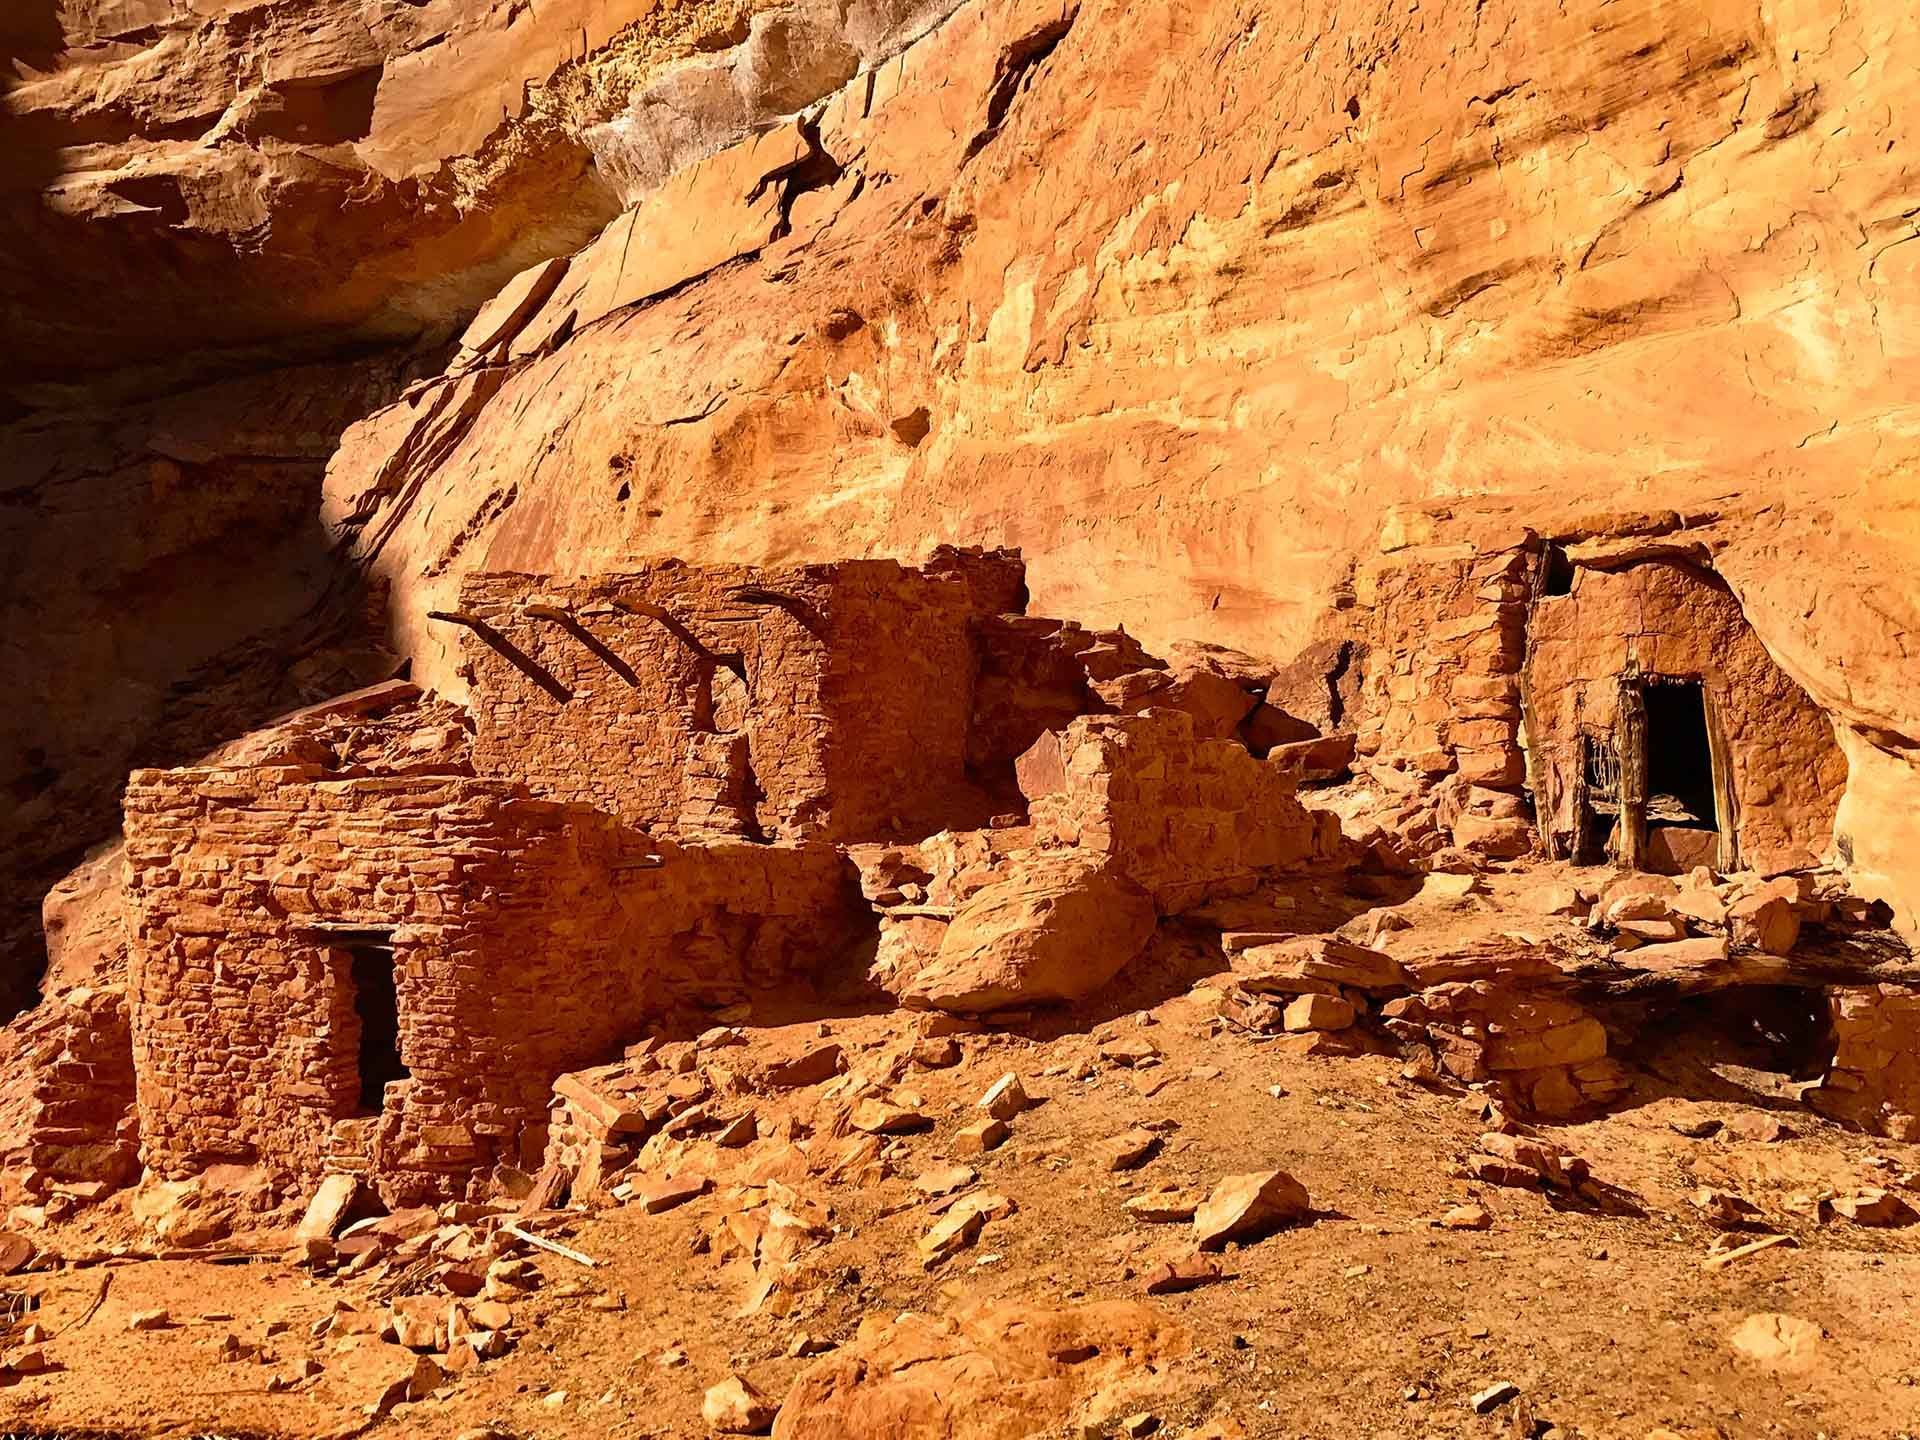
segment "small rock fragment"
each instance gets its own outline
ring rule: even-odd
[[[1201,1198],[1190,1192],[1168,1188],[1133,1197],[1125,1202],[1123,1208],[1135,1218],[1152,1223],[1183,1223],[1192,1220]]]
[[[978,1107],[997,1120],[1010,1121],[1029,1107],[1032,1103],[1018,1075],[1013,1072],[1008,1072],[995,1081],[978,1102]]]
[[[1161,1138],[1151,1131],[1135,1128],[1101,1143],[1096,1150],[1109,1172],[1133,1171],[1151,1160],[1161,1147]]]
[[[1224,1277],[1220,1262],[1197,1252],[1176,1260],[1162,1263],[1148,1272],[1144,1279],[1145,1292],[1151,1295],[1177,1293],[1214,1283]]]
[[[773,1425],[778,1407],[746,1380],[735,1374],[709,1388],[703,1398],[702,1417],[709,1428],[717,1433],[736,1435],[759,1435],[767,1433]]]
[[[1486,1415],[1517,1398],[1520,1393],[1518,1386],[1509,1381],[1499,1381],[1474,1394],[1471,1399],[1471,1406],[1476,1413]]]
[[[861,1101],[855,1107],[849,1122],[853,1128],[874,1135],[907,1133],[930,1128],[933,1122],[919,1110],[870,1098]]]
[[[1722,1228],[1732,1228],[1752,1224],[1761,1214],[1759,1207],[1736,1193],[1711,1187],[1702,1187],[1691,1194],[1691,1202],[1709,1222]]]
[[[1762,1113],[1743,1113],[1724,1123],[1724,1131],[1728,1137],[1757,1143],[1772,1144],[1791,1138],[1793,1133],[1786,1124],[1776,1116]]]
[[[988,1116],[956,1132],[950,1147],[950,1153],[954,1155],[977,1155],[992,1151],[1005,1142],[1012,1133],[1006,1123]]]
[[[1162,1058],[1162,1053],[1152,1041],[1142,1037],[1126,1039],[1118,1039],[1106,1042],[1100,1048],[1101,1058],[1117,1065],[1136,1068],[1157,1064]]]
[[[770,1067],[763,1073],[766,1083],[777,1088],[798,1088],[822,1083],[833,1078],[842,1069],[843,1053],[839,1043],[828,1043],[816,1047],[793,1059]]]
[[[704,1175],[684,1174],[676,1176],[637,1182],[634,1187],[634,1193],[645,1213],[656,1214],[678,1207],[706,1193],[711,1187],[711,1181]]]
[[[978,1173],[973,1167],[965,1165],[951,1165],[922,1173],[912,1183],[915,1190],[930,1197],[942,1196],[962,1189],[978,1180]]]

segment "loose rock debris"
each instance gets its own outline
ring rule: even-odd
[[[130,793],[131,919],[155,948],[141,962],[205,969],[242,1030],[275,1023],[234,985],[274,952],[308,957],[307,983],[360,1006],[394,986],[397,1056],[345,1052],[312,1014],[291,1021],[314,1078],[198,1096],[186,1051],[150,1046],[140,1065],[34,1057],[116,1054],[175,997],[68,995],[32,1022],[27,1089],[111,1129],[67,1137],[80,1181],[35,1171],[0,1243],[0,1269],[42,1305],[67,1271],[116,1262],[112,1344],[192,1347],[263,1404],[421,1426],[511,1412],[543,1435],[695,1416],[718,1434],[897,1433],[897,1425],[1105,1427],[1104,1434],[1258,1433],[1278,1373],[1336,1375],[1356,1344],[1404,1369],[1387,1390],[1533,1431],[1540,1360],[1502,1326],[1428,1333],[1435,1298],[1494,1296],[1521,1274],[1577,1295],[1503,1297],[1598,1324],[1580,1289],[1631,1307],[1680,1234],[1683,1275],[1794,1277],[1798,1254],[1903,1254],[1914,1219],[1906,1053],[1892,1041],[1911,974],[1877,914],[1821,866],[1666,874],[1540,858],[1587,842],[1528,815],[1508,719],[1431,771],[1412,764],[1389,708],[1367,738],[1275,741],[1274,674],[1241,660],[1158,660],[1126,636],[1017,614],[1016,556],[956,551],[920,570],[779,572],[669,567],[582,581],[476,576],[451,616],[475,678],[469,711],[396,683],[252,739],[234,764],[141,773]],[[1533,552],[1523,547],[1419,582],[1479,619],[1433,639],[1480,705],[1510,708],[1518,661],[1472,648],[1518,624]],[[635,722],[600,656],[564,620],[631,648],[633,681],[705,697],[668,745],[590,784],[573,760]],[[879,731],[806,667],[884,647],[902,665],[979,666],[972,692],[914,688],[908,725]],[[13,1391],[112,1405],[23,1299],[0,1346]],[[226,1265],[286,1291],[273,1332],[159,1275]],[[820,732],[941,783],[823,782],[802,741]],[[993,771],[1004,793],[941,826],[896,823],[895,808]],[[784,675],[804,701],[750,715],[729,660],[750,637],[758,676]],[[1616,1376],[1573,1408],[1618,1412],[1637,1382]],[[1564,703],[1578,655],[1541,659],[1540,683]],[[1831,1053],[1763,1053],[1778,1035],[1833,1038]],[[1028,1375],[988,1397],[981,1365]]]

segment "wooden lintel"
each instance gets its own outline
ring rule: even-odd
[[[714,657],[709,649],[678,616],[664,606],[648,600],[625,596],[614,596],[611,602],[620,610],[655,620],[692,652],[710,663]]]
[[[728,588],[727,597],[739,603],[778,609],[790,615],[806,629],[817,636],[824,632],[826,622],[817,609],[802,597],[762,586],[742,585]]]
[[[539,687],[560,704],[572,701],[572,692],[547,670],[504,636],[495,626],[482,618],[458,611],[428,611],[428,619],[463,625],[484,643],[529,677]]]

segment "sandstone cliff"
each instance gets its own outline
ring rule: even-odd
[[[1920,36],[1895,12],[1807,5],[1439,6],[1382,16],[1343,5],[1152,7],[987,0],[836,94],[808,120],[709,158],[653,194],[585,251],[522,331],[349,434],[329,473],[329,518],[396,591],[395,632],[435,680],[452,678],[416,617],[469,565],[588,569],[636,552],[767,559],[917,551],[942,538],[1022,545],[1040,606],[1169,638],[1196,634],[1276,657],[1299,648],[1368,554],[1541,534],[1580,538],[1672,510],[1668,539],[1729,582],[1772,655],[1835,717],[1853,769],[1838,829],[1867,882],[1913,896],[1911,812],[1920,721],[1910,650],[1916,633],[1913,318],[1899,295],[1916,250],[1901,74]]]
[[[158,747],[128,738],[120,659],[88,659],[73,636],[104,632],[86,567],[62,566],[45,475],[111,434],[130,437],[113,474],[165,476],[174,413],[219,413],[232,429],[192,453],[270,457],[270,484],[217,465],[193,483],[87,503],[84,528],[147,587],[112,614],[118,648],[154,656],[153,685],[204,694],[195,666],[364,575],[387,591],[392,644],[427,682],[459,688],[422,615],[473,568],[585,571],[648,556],[767,561],[921,552],[941,539],[1023,546],[1039,609],[1286,658],[1355,600],[1354,576],[1382,552],[1609,532],[1622,515],[1675,513],[1666,538],[1727,580],[1772,656],[1834,717],[1851,769],[1837,830],[1864,883],[1913,901],[1918,749],[1915,426],[1910,70],[1920,30],[1901,7],[1717,1],[1560,8],[1528,0],[1399,8],[1001,0],[815,7],[588,0],[533,6],[92,0],[10,17],[1,276],[14,430],[6,450],[13,573],[6,673],[38,687],[6,749],[18,852],[45,868],[98,831],[99,799],[133,758],[175,758],[220,737],[203,726]],[[299,370],[176,403],[180,385],[384,346],[383,383]],[[177,533],[213,529],[214,495],[238,523],[302,553],[214,545],[201,564],[168,571]],[[441,378],[380,407],[506,283]],[[55,771],[76,777],[53,810],[87,817],[49,844],[34,804]],[[221,613],[220,641],[178,647],[167,627],[198,605]],[[54,759],[77,721],[115,736],[84,766]],[[323,534],[297,535],[328,457]]]

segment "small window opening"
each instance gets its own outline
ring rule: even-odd
[[[360,1029],[358,1063],[361,1112],[374,1115],[383,1109],[387,1084],[410,1077],[399,1051],[400,1023],[393,946],[384,944],[357,944],[347,947],[354,1003]]]
[[[1545,550],[1545,571],[1542,583],[1542,593],[1546,596],[1565,596],[1571,594],[1574,580],[1574,567],[1564,546],[1550,543]]]

